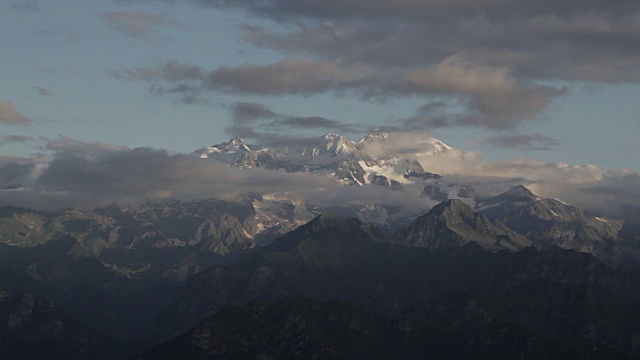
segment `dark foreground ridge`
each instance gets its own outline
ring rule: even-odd
[[[628,300],[613,297],[605,290],[590,286],[572,286],[548,280],[537,280],[514,286],[500,296],[472,292],[452,294],[439,301],[418,306],[395,319],[373,315],[355,306],[341,302],[319,302],[299,297],[289,297],[271,302],[257,301],[241,308],[226,306],[185,334],[133,358],[138,360],[189,359],[463,359],[631,359],[638,355],[638,347],[633,340],[635,333],[631,330],[640,318],[640,309]],[[601,308],[609,309],[606,318],[602,317]]]
[[[61,232],[42,243],[21,247],[0,243],[0,289],[4,290],[0,304],[0,324],[7,324],[0,346],[9,359],[50,358],[61,353],[66,358],[122,359],[139,352],[141,358],[374,358],[565,358],[637,358],[640,329],[640,273],[610,266],[591,254],[538,243],[539,238],[529,239],[496,220],[477,212],[460,200],[447,200],[388,240],[379,228],[356,219],[326,212],[265,246],[201,270],[201,259],[192,247],[133,249],[146,254],[117,259],[114,250],[131,251],[96,247],[102,227],[70,220],[62,224],[72,230],[93,229],[89,232]],[[582,240],[596,224],[606,224],[562,203],[533,197],[530,202],[515,206],[511,215],[530,214],[551,229],[569,224],[585,227],[585,233],[575,235]],[[180,267],[192,275],[181,281],[154,267],[165,269]],[[165,220],[173,217],[166,209],[157,209]],[[6,231],[22,233],[25,227],[9,227]],[[184,206],[176,220],[191,211]],[[127,239],[125,231],[113,239]],[[143,232],[129,239],[146,238]],[[624,243],[601,241],[612,246]],[[149,257],[160,258],[147,264]]]
[[[255,300],[273,300],[292,295],[298,295],[322,301],[339,300],[358,305],[373,313],[388,316],[397,316],[407,307],[434,300],[453,292],[476,291],[499,294],[513,286],[530,280],[543,279],[575,285],[593,284],[630,298],[640,298],[640,284],[636,273],[610,268],[591,255],[554,247],[544,250],[528,248],[518,252],[504,251],[492,252],[473,242],[457,247],[444,247],[433,250],[425,248],[400,246],[378,241],[375,229],[356,220],[332,216],[332,220],[324,222],[321,217],[277,240],[271,245],[230,266],[215,266],[195,276],[185,284],[180,298],[161,321],[156,339],[167,339],[189,329],[207,316],[215,313],[225,304],[243,305]],[[331,226],[317,226],[323,223]]]

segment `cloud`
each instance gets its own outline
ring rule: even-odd
[[[92,156],[83,156],[64,151],[56,156],[47,166],[37,171],[34,164],[22,165],[0,165],[0,169],[11,169],[0,173],[0,180],[7,182],[24,181],[22,189],[0,191],[0,204],[31,207],[38,209],[54,210],[68,207],[93,208],[115,202],[124,205],[138,205],[149,201],[180,200],[193,200],[207,198],[215,198],[233,201],[239,200],[249,193],[274,193],[297,199],[302,199],[320,206],[338,205],[355,205],[369,203],[375,198],[375,202],[393,205],[415,206],[423,208],[434,204],[416,197],[421,188],[414,189],[417,193],[404,193],[378,186],[371,186],[364,188],[346,187],[331,177],[315,176],[311,174],[259,169],[245,171],[228,167],[215,161],[204,160],[191,155],[178,154],[172,155],[163,150],[144,148],[117,150],[105,149],[102,144],[86,143],[82,146],[87,148],[93,145],[97,148],[88,151]]]
[[[460,56],[452,56],[435,65],[417,68],[381,71],[369,66],[347,65],[340,63],[288,58],[275,63],[263,65],[244,65],[237,67],[221,67],[209,72],[197,67],[171,62],[160,67],[125,69],[111,72],[112,76],[123,78],[152,82],[151,91],[156,94],[179,94],[196,98],[210,92],[271,96],[292,95],[308,96],[314,94],[332,92],[339,96],[351,94],[365,100],[373,98],[381,99],[414,96],[430,99],[441,96],[455,97],[459,101],[440,115],[438,124],[442,126],[483,126],[491,128],[509,128],[534,117],[548,107],[554,98],[564,93],[564,89],[521,81],[511,76],[509,68],[482,65]],[[404,124],[415,125],[423,118],[419,116],[408,120]]]
[[[443,121],[443,125],[466,125],[485,126],[491,128],[510,128],[539,114],[549,106],[553,98],[563,94],[565,90],[547,86],[529,84],[512,77],[507,67],[495,67],[475,64],[464,57],[451,56],[435,66],[409,71],[405,76],[404,83],[400,85],[404,92],[440,95],[451,95],[460,96],[467,111]],[[424,107],[419,110],[425,112]]]
[[[0,188],[11,185],[20,183],[30,178],[35,168],[34,164],[27,163],[11,162],[7,162],[0,160]]]
[[[485,140],[485,142],[497,147],[510,148],[517,148],[523,150],[548,150],[553,148],[558,145],[558,141],[554,138],[537,133],[532,134],[511,134],[491,136]]]
[[[446,97],[446,107],[435,114],[418,111],[394,126],[400,129],[429,129],[446,126],[478,126],[496,129],[513,129],[523,122],[539,119],[552,102],[567,92],[564,86],[575,81],[614,83],[640,83],[640,47],[631,45],[640,43],[640,5],[631,0],[581,2],[570,0],[571,6],[560,5],[550,0],[531,2],[523,1],[463,0],[393,1],[389,0],[359,1],[338,1],[248,0],[242,1],[200,0],[199,3],[225,8],[241,8],[257,16],[276,20],[280,26],[261,27],[253,25],[242,25],[244,40],[254,45],[280,52],[284,57],[279,61],[268,64],[250,64],[206,70],[194,66],[192,76],[179,75],[179,72],[150,67],[126,76],[153,82],[149,89],[153,94],[174,96],[179,102],[198,103],[211,92],[239,95],[282,96],[308,96],[325,93],[368,99],[392,99],[410,96],[422,98],[429,104]],[[142,76],[148,71],[155,76]]]
[[[277,117],[278,115],[266,106],[262,104],[254,103],[243,102],[239,102],[231,105],[231,109],[233,117],[234,122],[241,124],[253,122],[257,120],[266,118],[269,119]]]
[[[358,133],[362,131],[363,127],[361,124],[350,124],[318,116],[295,116],[280,114],[275,112],[265,105],[257,103],[241,102],[237,102],[230,106],[233,124],[225,129],[231,134],[260,141],[262,143],[274,143],[282,142],[289,143],[293,141],[291,138],[283,139],[281,133],[293,130],[319,130],[324,133],[331,132]]]
[[[10,6],[15,9],[19,10],[23,10],[33,12],[40,10],[40,5],[38,0],[11,0],[10,2]]]
[[[18,111],[15,107],[12,102],[0,101],[0,124],[23,125],[27,125],[31,123],[31,120],[26,117],[20,113]]]
[[[148,90],[151,94],[159,95],[172,94],[177,96],[176,102],[186,104],[201,104],[208,103],[208,99],[204,96],[201,85],[193,85],[194,82],[202,82],[206,75],[205,71],[201,68],[196,66],[180,63],[172,59],[161,66],[153,68],[149,67],[137,67],[129,69],[110,69],[106,73],[117,79],[122,79],[132,81],[142,81],[155,83]],[[165,83],[171,83],[171,86],[164,86]]]
[[[153,81],[162,80],[170,82],[175,82],[191,80],[201,80],[206,74],[202,68],[195,66],[181,63],[175,60],[167,62],[161,66],[157,68],[138,67],[130,69],[109,70],[106,72],[115,78],[131,80],[132,81]]]
[[[321,62],[303,59],[284,59],[276,63],[264,65],[244,65],[237,67],[220,67],[209,74],[204,84],[206,88],[225,92],[264,95],[307,95],[324,92],[331,90],[345,90],[351,87],[356,87],[359,80],[367,75],[373,69],[344,68],[335,63]]]
[[[281,96],[286,95],[308,96],[329,92],[342,96],[354,96],[363,99],[412,96],[424,97],[428,104],[438,96],[450,97],[448,109],[437,116],[416,113],[405,120],[403,129],[428,128],[447,126],[482,126],[497,129],[514,128],[524,121],[539,118],[553,101],[566,92],[557,82],[583,81],[613,83],[640,83],[640,47],[631,45],[640,43],[640,5],[632,0],[583,2],[576,0],[561,5],[554,1],[434,0],[419,1],[363,0],[350,1],[246,0],[242,1],[198,0],[202,4],[224,8],[241,8],[257,16],[276,20],[281,26],[262,27],[251,25],[243,25],[243,39],[251,44],[280,52],[285,58],[272,64],[250,64],[206,70],[194,67],[194,76],[170,77],[177,72],[152,68],[138,68],[140,73],[127,75],[141,80],[145,71],[157,74],[153,79],[147,76],[145,80],[154,82],[149,91],[155,94],[176,96],[178,103],[202,103],[208,92],[221,92],[239,95]]]
[[[387,2],[378,9],[386,8],[387,14],[366,10],[350,2],[350,6],[333,5],[337,11],[316,14],[325,21],[317,22],[294,21],[288,18],[283,19],[297,25],[288,27],[289,31],[270,31],[254,26],[244,26],[244,38],[252,44],[290,54],[301,54],[329,61],[339,59],[344,62],[383,66],[391,68],[401,66],[413,67],[437,63],[450,56],[459,55],[494,66],[509,66],[516,77],[550,80],[619,82],[639,82],[640,76],[635,70],[640,63],[640,48],[628,45],[640,41],[640,6],[629,1],[613,2],[593,2],[570,8],[549,4],[542,6],[516,1],[489,4],[485,1],[470,3],[465,7],[438,6],[435,1],[397,3]],[[339,10],[343,12],[348,8],[350,16],[338,16]],[[311,7],[293,6],[291,10]],[[407,9],[424,8],[422,12]]]
[[[35,86],[32,88],[35,88],[38,92],[39,95],[44,96],[56,96],[54,93],[46,89],[39,86]]]
[[[0,190],[0,204],[50,210],[73,207],[90,209],[111,203],[134,206],[147,202],[159,202],[167,200],[196,200],[206,198],[216,198],[232,201],[242,199],[249,193],[272,193],[303,201],[315,206],[355,206],[378,205],[395,206],[414,211],[425,212],[435,203],[420,196],[424,186],[420,183],[396,189],[374,185],[358,186],[346,186],[330,176],[316,176],[310,173],[277,171],[260,168],[244,170],[232,168],[212,160],[204,160],[193,155],[171,154],[164,150],[145,148],[130,149],[113,145],[94,142],[82,142],[60,136],[46,146],[54,152],[52,159],[29,159],[0,157],[0,187],[21,183],[21,189]],[[441,152],[415,153],[428,138],[417,134],[400,133],[389,135],[395,138],[385,144],[362,149],[370,155],[390,153],[413,154],[427,171],[441,174],[443,183],[471,185],[483,194],[496,194],[513,185],[524,184],[540,195],[555,197],[582,207],[595,214],[621,217],[640,216],[640,174],[629,170],[604,170],[592,165],[577,165],[543,162],[530,159],[519,159],[507,161],[488,161],[474,153],[451,149]]]
[[[13,143],[20,143],[28,141],[32,139],[32,137],[31,136],[19,135],[6,135],[0,137],[0,144]]]
[[[548,162],[525,158],[502,161],[489,161],[474,153],[453,149],[448,151],[434,154],[426,154],[417,158],[425,170],[443,175],[442,182],[471,185],[483,195],[496,195],[515,185],[524,185],[536,193],[546,197],[553,197],[582,208],[595,215],[637,220],[640,215],[640,173],[628,169],[605,170],[592,165],[582,165]]]
[[[128,150],[128,148],[118,145],[99,142],[96,141],[92,142],[79,141],[72,138],[61,135],[54,139],[44,138],[40,139],[46,142],[43,148],[43,150],[53,151],[57,157],[78,157],[95,158],[108,153]]]
[[[142,39],[149,42],[163,38],[160,31],[163,28],[180,26],[180,25],[167,14],[160,14],[156,15],[140,11],[120,11],[118,12],[111,12],[98,15],[105,23],[115,30],[123,33],[128,36],[135,38]]]
[[[154,82],[157,89],[163,89],[163,93],[186,91],[193,91],[206,92],[214,91],[245,94],[268,95],[306,95],[333,90],[346,89],[350,87],[357,87],[355,83],[367,73],[372,73],[374,69],[343,68],[335,63],[327,63],[304,59],[284,59],[276,63],[264,65],[244,65],[237,67],[220,67],[212,71],[208,72],[198,67],[186,64],[182,64],[172,61],[158,67],[143,67],[108,71],[113,77],[131,80]],[[163,84],[174,84],[168,87]]]
[[[303,17],[322,20],[344,20],[373,19],[379,20],[392,19],[397,21],[414,22],[419,23],[455,17],[472,17],[482,15],[490,19],[521,18],[551,13],[563,15],[570,15],[576,12],[591,13],[599,13],[603,12],[618,15],[640,11],[640,6],[632,0],[624,0],[612,2],[601,0],[585,2],[578,0],[569,0],[561,4],[551,0],[543,0],[532,3],[525,0],[506,1],[482,0],[456,0],[452,1],[432,0],[419,1],[407,0],[352,0],[347,2],[338,0],[319,1],[307,0],[243,0],[239,1],[223,0],[200,0],[201,3],[219,7],[236,7],[243,8],[253,13],[283,21]]]

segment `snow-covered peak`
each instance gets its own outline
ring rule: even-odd
[[[419,161],[420,157],[432,155],[452,148],[442,142],[426,134],[404,133],[394,133],[379,131],[372,131],[357,142],[335,133],[331,133],[309,140],[303,144],[298,143],[264,146],[247,145],[242,139],[237,137],[227,142],[202,149],[194,152],[201,157],[222,162],[230,166],[244,168],[261,167],[269,169],[285,169],[289,171],[301,171],[327,174],[359,185],[384,182],[390,184],[412,183],[422,181],[421,177],[405,176],[409,174],[421,174],[425,172]]]
[[[386,132],[374,130],[359,140],[357,143],[360,144],[368,142],[383,141],[388,139],[391,134],[390,132]]]
[[[431,136],[427,142],[427,143],[433,147],[437,152],[440,152],[448,150],[452,150],[453,148],[447,145],[443,142],[439,140],[432,137]]]
[[[352,141],[338,134],[331,133],[324,136],[324,139],[327,140],[326,145],[324,150],[327,152],[330,152],[334,154],[353,153],[356,149],[356,144]]]
[[[249,151],[251,150],[249,146],[245,143],[243,139],[239,137],[235,137],[225,144],[225,143],[215,146],[222,150],[231,151],[238,151],[240,150]]]
[[[204,159],[208,158],[213,155],[218,154],[233,154],[240,153],[244,154],[251,151],[250,146],[245,143],[243,139],[239,137],[235,137],[228,142],[225,142],[198,150],[194,152],[199,155],[199,157]]]
[[[425,134],[411,133],[371,132],[356,143],[359,150],[365,155],[374,159],[386,159],[394,157],[405,157],[414,159],[423,156],[432,155],[453,149],[441,141]]]

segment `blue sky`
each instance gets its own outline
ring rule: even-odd
[[[430,133],[454,147],[475,152],[489,160],[524,158],[575,164],[592,164],[604,169],[625,168],[640,170],[639,150],[640,114],[639,10],[632,2],[610,5],[599,1],[587,7],[576,1],[572,10],[555,9],[552,1],[540,1],[537,7],[517,0],[502,9],[484,8],[480,2],[402,1],[328,1],[320,5],[311,1],[220,1],[0,0],[0,146],[0,155],[28,157],[51,154],[46,145],[59,137],[133,147],[153,147],[183,154],[237,135],[253,137],[254,142],[272,139],[274,135],[311,136],[347,129],[346,137],[357,139],[373,128]],[[239,104],[261,105],[268,115],[241,123],[236,116]],[[295,128],[269,129],[268,120],[276,116],[300,121]],[[327,126],[309,125],[310,117],[327,120]]]

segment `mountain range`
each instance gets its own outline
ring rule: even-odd
[[[551,353],[561,346],[569,354],[583,354],[592,347],[599,349],[595,354],[624,358],[636,353],[631,334],[637,329],[621,315],[611,318],[607,326],[622,332],[619,340],[602,342],[599,333],[589,335],[591,320],[579,324],[570,334],[562,334],[561,319],[553,318],[545,326],[519,316],[532,310],[516,307],[506,314],[499,313],[479,325],[476,312],[463,320],[451,318],[452,329],[439,320],[408,328],[401,315],[422,304],[448,304],[448,294],[468,293],[493,311],[506,300],[501,297],[533,281],[534,290],[522,291],[512,304],[519,304],[540,286],[550,293],[543,296],[562,296],[568,302],[592,288],[610,295],[598,297],[601,309],[634,309],[632,299],[640,299],[640,273],[610,267],[589,254],[552,246],[547,249],[531,241],[520,243],[515,240],[528,240],[496,220],[490,220],[459,200],[449,200],[437,206],[405,229],[388,238],[377,226],[327,212],[267,245],[239,256],[238,261],[215,265],[188,277],[183,284],[149,275],[140,279],[116,270],[94,255],[71,235],[50,240],[41,245],[21,248],[6,244],[0,264],[0,288],[17,295],[26,292],[62,305],[62,310],[95,331],[103,331],[121,340],[136,340],[140,345],[131,347],[121,343],[113,346],[114,354],[121,354],[188,333],[139,358],[170,358],[166,347],[207,358],[211,352],[183,348],[190,334],[198,334],[200,341],[213,341],[213,354],[221,354],[246,335],[243,331],[258,331],[252,323],[236,323],[233,316],[246,316],[224,306],[245,306],[255,301],[276,301],[278,311],[296,311],[297,302],[320,301],[342,301],[359,307],[347,306],[347,310],[381,325],[378,336],[395,333],[392,343],[381,349],[379,354],[408,351],[412,354],[427,354],[417,339],[435,333],[440,344],[458,344],[460,351],[489,354],[495,351],[524,351],[543,354]],[[339,338],[324,339],[317,344],[315,332],[300,334],[283,324],[285,333],[306,338],[303,354],[321,353],[326,341],[341,349]],[[257,344],[236,356],[248,358],[269,350],[263,341],[272,341],[254,334]],[[477,347],[477,340],[507,329],[518,330],[511,336]],[[204,340],[207,326],[222,327],[226,337]],[[290,344],[278,337],[281,350],[270,353],[273,358],[286,357]],[[334,325],[314,321],[314,331],[329,331]],[[218,316],[224,316],[224,324],[241,324],[228,331],[217,323]],[[319,320],[334,317],[332,310],[323,312]],[[284,300],[292,296],[301,296],[308,300]],[[461,309],[450,311],[453,315],[469,307],[460,303]],[[561,335],[549,337],[549,328]],[[530,306],[547,306],[532,300]],[[438,311],[425,317],[444,316]],[[356,334],[353,342],[366,341]],[[353,353],[363,354],[364,344]],[[447,241],[439,241],[434,229]],[[280,316],[266,311],[263,316]],[[511,348],[503,348],[515,340]],[[438,353],[446,357],[442,347]],[[548,306],[568,306],[553,303]]]
[[[61,358],[119,358],[158,359],[185,358],[425,358],[638,358],[640,309],[640,228],[635,221],[593,214],[558,199],[539,196],[520,184],[491,194],[425,169],[417,159],[456,150],[431,137],[404,138],[392,133],[374,132],[355,142],[332,133],[299,146],[253,146],[238,138],[194,152],[198,162],[215,161],[248,173],[262,167],[270,171],[303,172],[335,181],[347,189],[380,188],[393,192],[409,191],[426,209],[381,203],[321,205],[282,193],[249,193],[236,200],[208,199],[146,203],[135,206],[110,205],[94,209],[68,209],[52,212],[6,206],[0,208],[0,314],[6,327],[0,327],[0,345],[9,358],[39,358],[55,352]]]
[[[428,136],[412,139],[417,141],[407,144],[408,148],[400,149],[396,148],[400,135],[386,132],[372,132],[358,141],[352,141],[338,134],[328,134],[304,145],[296,146],[255,146],[246,144],[242,138],[235,138],[227,142],[196,150],[195,154],[201,158],[219,161],[234,167],[244,168],[263,167],[270,169],[283,169],[289,172],[299,171],[330,174],[347,184],[355,184],[359,185],[374,184],[389,186],[404,183],[414,174],[424,174],[425,170],[415,158],[416,155],[426,155],[449,151],[451,147],[436,139]]]

